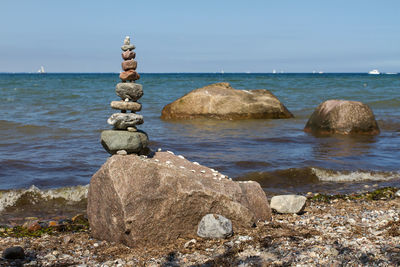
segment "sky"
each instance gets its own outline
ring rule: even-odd
[[[131,41],[137,48],[138,73],[201,72],[270,72],[274,69],[286,72],[367,72],[373,69],[378,69],[383,72],[400,72],[400,0],[339,0],[331,1],[311,0],[249,1],[223,0],[182,1],[90,0],[0,0],[0,72],[35,72],[42,66],[49,72],[120,72],[121,46],[126,35],[131,36]]]

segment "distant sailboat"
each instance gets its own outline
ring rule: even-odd
[[[375,69],[370,71],[369,70],[368,74],[377,75],[381,74],[380,73],[379,70]]]
[[[223,74],[225,73],[223,69],[221,69],[220,73]]]
[[[274,74],[276,74],[277,73],[275,69],[271,72]]]
[[[41,74],[45,73],[44,67],[42,65],[41,67],[37,72]]]

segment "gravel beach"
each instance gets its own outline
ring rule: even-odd
[[[19,237],[12,228],[0,228],[0,252],[12,246],[21,246],[25,253],[25,259],[17,260],[0,259],[0,266],[400,266],[400,197],[395,195],[396,189],[391,189],[382,195],[372,196],[367,194],[362,197],[341,197],[314,195],[308,196],[307,205],[302,214],[274,214],[271,222],[261,222],[244,232],[238,232],[228,239],[208,240],[195,236],[191,239],[184,240],[179,239],[168,247],[130,248],[123,245],[98,240],[91,238],[89,227],[73,228],[48,232],[44,231],[36,237],[28,236]]]

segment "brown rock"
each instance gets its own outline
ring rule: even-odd
[[[31,232],[39,230],[42,228],[40,224],[38,223],[40,222],[35,221],[37,222],[34,222],[30,223],[27,227],[28,231],[33,231]]]
[[[87,213],[93,237],[121,243],[131,246],[148,246],[161,245],[175,242],[179,238],[193,238],[196,234],[198,224],[203,216],[209,213],[220,214],[232,221],[234,229],[247,228],[259,220],[269,220],[271,216],[271,211],[265,194],[257,182],[235,182],[222,177],[205,166],[197,165],[185,159],[166,152],[156,152],[153,158],[145,158],[134,155],[121,156],[115,155],[110,158],[91,179],[88,197],[88,204]]]
[[[50,226],[48,227],[55,227],[59,226],[58,222],[56,221],[49,221],[48,225]]]
[[[111,107],[111,108],[119,110],[129,110],[135,112],[140,111],[142,106],[141,104],[136,102],[118,101],[112,101],[110,105]]]
[[[133,70],[129,70],[127,71],[121,72],[119,77],[123,82],[130,81],[134,81],[140,79],[140,75],[135,71]]]
[[[175,101],[167,105],[163,108],[161,117],[164,119],[182,119],[203,118],[226,119],[230,120],[237,119],[269,119],[292,118],[293,116],[286,108],[272,93],[267,90],[236,90],[231,87],[229,83],[216,83],[194,90]]]
[[[134,60],[126,60],[121,63],[122,68],[124,71],[131,70],[136,70],[137,66],[137,62]]]
[[[355,101],[335,100],[328,100],[319,105],[308,120],[304,130],[307,132],[311,132],[323,134],[378,134],[380,131],[372,110],[366,105],[360,102]]]
[[[135,58],[136,54],[135,52],[127,50],[128,51],[123,52],[122,54],[122,58],[125,60],[130,60]]]

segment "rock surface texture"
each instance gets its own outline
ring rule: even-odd
[[[262,89],[258,90],[237,90],[231,87],[229,83],[216,83],[194,90],[182,97],[164,107],[161,114],[162,119],[181,119],[204,118],[210,118],[226,120],[245,119],[269,119],[292,118],[293,116],[287,109],[272,93],[267,90]]]
[[[318,106],[309,119],[304,129],[306,132],[310,132],[324,134],[379,134],[380,131],[374,115],[371,109],[365,104],[356,101],[334,100],[328,100]]]
[[[215,214],[206,214],[201,220],[198,226],[197,235],[204,238],[226,238],[232,235],[233,234],[232,223],[229,219],[226,218],[221,215]]]
[[[249,228],[259,220],[270,220],[271,212],[266,196],[259,184],[255,182],[234,182],[214,170],[191,162],[180,156],[176,156],[167,152],[156,152],[152,158],[134,155],[121,156],[117,155],[110,157],[107,161],[91,179],[88,197],[88,206],[87,211],[92,233],[95,238],[124,243],[129,246],[148,246],[172,243],[179,238],[195,238],[200,220],[207,214],[219,214],[231,220],[234,228]]]
[[[120,151],[118,154],[123,155],[127,153],[144,154],[149,152],[148,146],[148,137],[146,133],[142,131],[137,131],[136,125],[143,124],[144,121],[143,116],[134,113],[141,110],[142,104],[135,102],[143,96],[143,90],[142,85],[135,83],[135,80],[139,79],[140,75],[136,71],[137,63],[134,59],[136,54],[131,50],[135,49],[135,46],[130,44],[130,38],[128,35],[124,41],[124,45],[120,48],[123,50],[122,57],[124,60],[121,65],[124,72],[121,72],[120,78],[123,82],[116,84],[116,94],[123,100],[119,101],[112,101],[110,104],[111,108],[116,109],[121,111],[121,113],[115,113],[111,115],[107,121],[107,123],[113,126],[113,130],[107,130],[102,132],[101,137],[101,144],[109,154],[115,154]],[[131,113],[126,113],[127,111],[131,111]]]
[[[303,196],[295,195],[278,195],[280,196],[276,196],[272,197],[270,205],[272,209],[278,212],[279,213],[301,213],[304,209],[306,205],[306,202],[307,198]]]

